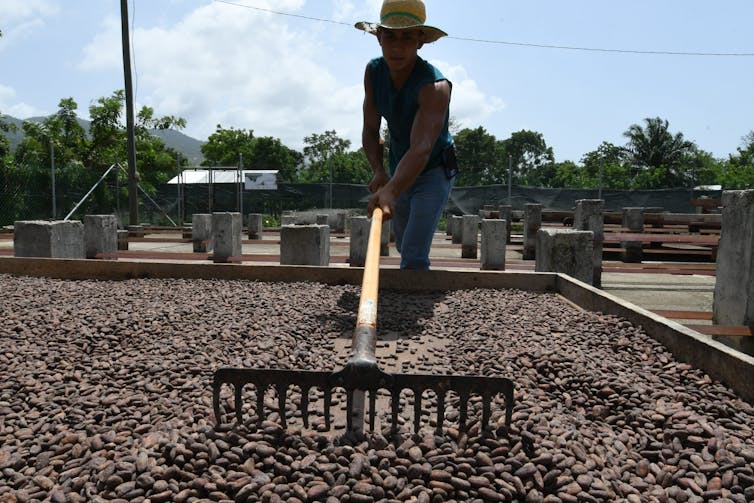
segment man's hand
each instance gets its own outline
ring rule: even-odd
[[[367,210],[367,214],[370,218],[375,207],[380,207],[383,211],[383,220],[387,220],[391,218],[394,212],[397,195],[391,190],[390,186],[384,186],[378,190],[369,198]]]
[[[384,170],[379,170],[374,173],[373,177],[368,186],[368,188],[371,193],[375,193],[391,180]]]

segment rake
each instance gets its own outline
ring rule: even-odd
[[[356,326],[351,343],[351,355],[343,368],[335,372],[261,368],[220,368],[215,371],[213,381],[213,409],[218,426],[222,424],[220,397],[222,385],[233,385],[236,422],[243,424],[242,393],[245,386],[252,384],[256,391],[256,408],[258,425],[264,420],[264,399],[266,390],[271,387],[275,389],[278,400],[278,410],[282,427],[286,428],[286,400],[288,387],[297,386],[301,391],[300,410],[304,427],[309,428],[309,392],[313,387],[324,391],[324,412],[325,428],[329,430],[331,426],[330,410],[334,390],[340,388],[346,391],[346,424],[348,431],[362,431],[364,418],[360,416],[361,424],[355,424],[354,419],[357,402],[368,392],[369,398],[369,427],[373,432],[376,410],[376,396],[381,389],[389,392],[391,399],[391,433],[397,433],[401,391],[410,390],[414,396],[414,431],[419,432],[422,407],[422,394],[429,390],[435,393],[437,400],[436,434],[442,435],[446,399],[451,391],[458,396],[459,405],[458,430],[465,431],[468,414],[468,404],[471,396],[480,396],[482,401],[481,429],[488,430],[493,399],[502,394],[505,406],[505,427],[510,425],[513,407],[513,382],[506,377],[454,375],[388,373],[380,369],[375,355],[377,336],[376,328],[382,210],[376,207],[372,215]]]

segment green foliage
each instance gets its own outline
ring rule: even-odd
[[[474,129],[464,129],[459,131],[454,138],[459,166],[459,173],[455,183],[459,186],[469,186],[507,183],[507,167],[500,142],[482,127]]]
[[[313,134],[304,138],[305,146],[303,150],[304,164],[299,173],[299,182],[306,183],[328,183],[331,179],[333,183],[342,183],[365,184],[371,180],[372,173],[362,148],[354,152],[349,152],[351,141],[339,137],[335,131],[331,130],[320,134]]]
[[[252,130],[247,131],[243,129],[237,130],[233,128],[226,129],[217,124],[216,130],[201,147],[205,158],[202,165],[209,166],[236,166],[242,158],[243,169],[266,170],[278,170],[278,180],[282,182],[296,182],[297,169],[301,162],[302,158],[301,154],[283,145],[279,139],[271,137],[254,137]]]
[[[735,190],[750,189],[754,188],[754,131],[750,131],[742,140],[742,144],[737,150],[737,155],[730,155],[728,160],[722,164],[719,175],[719,182],[724,189]]]

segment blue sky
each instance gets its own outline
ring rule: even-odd
[[[454,83],[451,114],[460,127],[483,127],[500,140],[523,128],[540,132],[559,160],[577,161],[604,141],[625,145],[623,133],[632,124],[657,116],[669,120],[671,132],[681,132],[701,148],[723,159],[741,145],[742,137],[754,129],[754,38],[752,31],[754,4],[751,0],[635,0],[631,2],[595,0],[510,2],[503,0],[427,0],[428,23],[444,29],[452,36],[424,47],[419,54],[437,65]],[[333,129],[359,147],[363,73],[366,61],[380,53],[375,38],[351,27],[356,20],[377,21],[381,0],[129,0],[136,106],[153,106],[157,115],[177,115],[189,121],[185,133],[204,141],[218,124],[278,138],[291,147],[300,149],[306,135]],[[61,98],[74,97],[84,118],[96,99],[123,87],[119,0],[2,0],[0,10],[0,113],[22,118],[53,113]],[[741,56],[703,56],[647,54],[642,51],[746,54]],[[636,51],[624,52],[549,48],[536,45]]]

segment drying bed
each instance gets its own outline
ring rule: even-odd
[[[392,370],[508,376],[516,382],[515,408],[510,431],[498,426],[488,435],[479,435],[478,422],[471,421],[468,434],[459,434],[451,407],[443,436],[436,436],[428,414],[418,434],[412,434],[410,405],[395,439],[376,432],[360,437],[343,434],[343,419],[336,417],[334,432],[321,432],[317,421],[308,430],[295,423],[285,431],[275,422],[275,400],[266,401],[272,411],[258,429],[250,406],[245,424],[216,428],[212,414],[210,382],[214,368],[229,365],[333,370],[344,363],[358,303],[359,286],[199,279],[67,280],[0,275],[0,369],[0,501],[200,501],[514,501],[744,501],[754,499],[754,411],[749,403],[701,371],[679,361],[640,328],[620,317],[583,310],[556,294],[509,289],[476,289],[428,292],[382,290],[379,300],[379,360]],[[502,425],[499,411],[492,419]],[[223,402],[233,401],[229,390]]]

